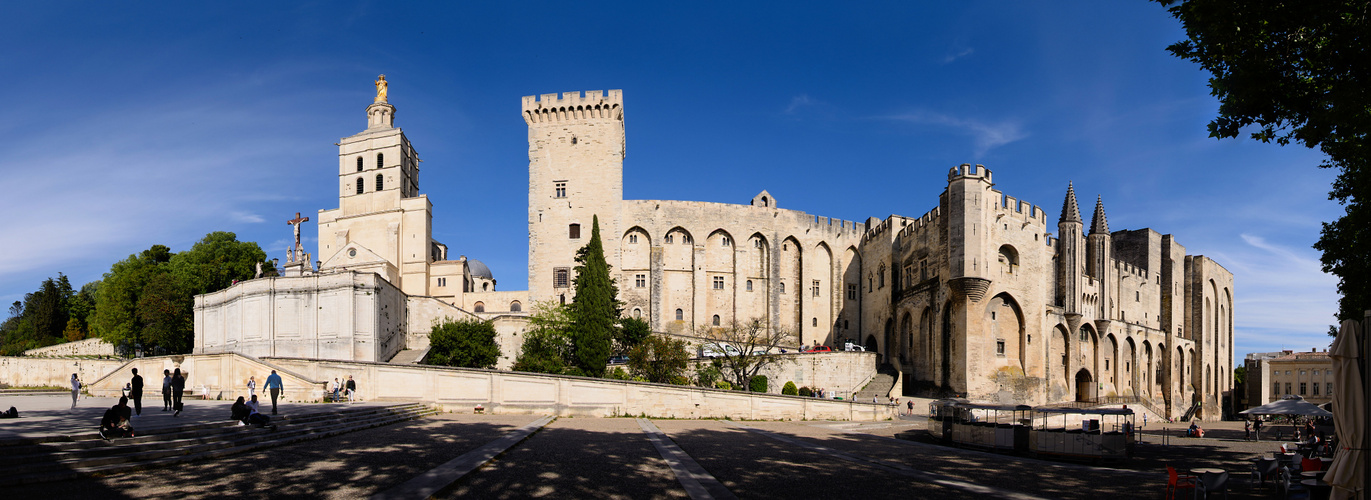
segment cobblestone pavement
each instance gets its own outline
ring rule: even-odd
[[[893,438],[924,427],[923,418],[915,416],[884,422],[737,422],[706,420],[651,420],[670,440],[738,498],[1158,498],[1165,488],[1167,463],[1181,469],[1216,466],[1233,472],[1229,493],[1234,498],[1275,498],[1274,492],[1254,487],[1246,478],[1250,459],[1278,448],[1279,441],[1244,441],[1241,422],[1204,423],[1209,435],[1203,439],[1183,438],[1184,425],[1146,428],[1135,459],[1111,464],[1066,463],[955,448],[918,440]],[[539,418],[531,415],[441,415],[273,449],[174,467],[0,490],[5,497],[72,498],[360,498],[391,488]],[[560,418],[454,484],[439,497],[524,498],[681,498],[687,493],[634,419]]]

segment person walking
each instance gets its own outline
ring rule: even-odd
[[[1261,417],[1258,417],[1254,423],[1254,432],[1255,430],[1254,436],[1256,441],[1260,441],[1260,436],[1262,429],[1264,425]]]
[[[914,404],[913,400],[909,400],[908,402],[907,400],[907,415],[913,415],[913,408]]]
[[[173,371],[171,379],[172,404],[173,416],[179,416],[183,409],[182,399],[185,385],[185,379],[182,374],[181,370],[178,368]]]
[[[347,392],[349,402],[353,401],[356,394],[356,384],[351,375],[347,375],[347,379],[345,384]]]
[[[272,402],[272,415],[277,415],[277,409],[278,399],[283,390],[283,386],[282,379],[274,369],[266,380],[265,387],[269,392]]]
[[[172,408],[172,376],[170,370],[164,369],[164,378],[162,386],[162,392],[164,403],[164,407],[162,411],[170,411]]]
[[[1252,424],[1250,420],[1244,419],[1245,441],[1250,441],[1251,439]]]
[[[340,383],[338,378],[334,378],[330,385],[330,391],[332,398],[331,398],[333,402],[338,402],[341,388]]]
[[[137,367],[132,369],[133,376],[131,382],[130,393],[129,397],[133,402],[133,416],[137,417],[141,415],[141,402],[144,385],[144,380],[138,373]]]
[[[76,373],[73,373],[71,377],[72,395],[72,402],[71,409],[75,409],[80,392],[80,389],[82,385]]]
[[[255,389],[256,391],[257,385],[254,376],[250,376],[250,377],[246,385],[249,393],[249,397],[253,397],[256,396]]]

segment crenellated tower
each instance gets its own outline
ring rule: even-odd
[[[1057,272],[1057,303],[1063,306],[1066,314],[1079,316],[1081,300],[1080,280],[1081,258],[1080,252],[1082,245],[1083,226],[1073,184],[1069,184],[1058,225]]]
[[[949,185],[946,191],[948,212],[950,283],[954,290],[974,302],[981,301],[989,287],[991,253],[989,220],[987,210],[991,202],[992,172],[981,165],[963,164],[951,169],[948,175]]]
[[[598,217],[607,260],[612,263],[618,262],[619,245],[614,243],[621,235],[622,172],[625,149],[623,99],[621,90],[597,91],[578,92],[522,97],[522,113],[528,127],[529,163],[529,291],[531,300],[571,300],[574,259],[577,250],[588,242],[593,217]]]

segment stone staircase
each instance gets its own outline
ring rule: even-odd
[[[887,363],[881,366],[874,377],[863,389],[853,396],[853,401],[860,402],[871,402],[875,397],[880,402],[884,402],[889,396],[890,391],[894,388],[898,374],[895,369],[891,364]]]
[[[419,418],[437,413],[432,407],[416,403],[396,405],[330,409],[273,418],[276,429],[239,426],[236,421],[206,422],[157,429],[128,438],[116,439],[111,444],[98,437],[98,433],[5,440],[0,442],[0,487],[67,480],[77,477],[109,474],[171,465],[286,445]]]

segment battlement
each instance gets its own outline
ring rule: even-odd
[[[566,92],[559,95],[554,93],[537,96],[523,96],[522,101],[522,111],[526,121],[529,125],[587,119],[600,119],[621,120],[623,115],[623,101],[622,90],[614,89],[606,92],[598,90],[585,91],[583,96],[581,91]]]
[[[914,232],[934,226],[938,221],[941,216],[941,207],[935,207],[935,208],[916,219],[912,220],[900,230],[899,235],[902,238],[911,236]]]
[[[1018,200],[1011,196],[1001,194],[999,202],[995,205],[998,211],[1023,215],[1029,220],[1035,221],[1045,226],[1047,222],[1046,215],[1041,208],[1026,201]]]
[[[983,165],[979,164],[974,165],[968,164],[964,164],[949,169],[948,180],[950,182],[960,178],[977,179],[983,179],[987,182],[993,184],[992,176],[992,172]]]
[[[1122,275],[1129,275],[1139,277],[1145,281],[1149,280],[1149,273],[1147,270],[1129,263],[1115,260],[1113,263],[1116,270]]]

